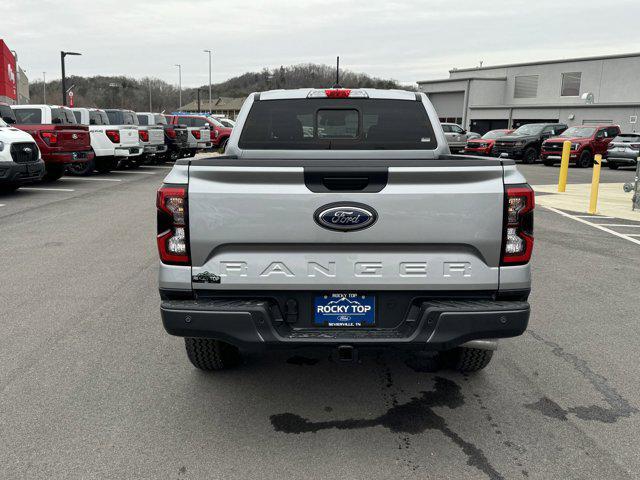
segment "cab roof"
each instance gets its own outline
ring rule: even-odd
[[[345,88],[340,89],[332,88],[300,88],[298,89],[287,89],[273,90],[261,92],[255,92],[256,100],[272,100],[295,99],[301,99],[308,98],[312,92],[318,92],[336,90],[349,90],[352,92],[365,93],[367,98],[380,99],[411,100],[415,101],[420,93],[413,91],[394,89],[383,89],[355,88],[351,89]]]

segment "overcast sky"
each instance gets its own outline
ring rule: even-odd
[[[178,84],[176,63],[182,63],[184,87],[208,83],[208,61],[203,49],[213,49],[213,83],[248,71],[307,62],[332,64],[338,54],[344,68],[406,83],[425,79],[446,78],[451,67],[475,67],[481,59],[486,66],[505,63],[640,51],[640,0],[526,0],[424,0],[402,1],[380,0],[126,0],[0,0],[0,35],[19,55],[19,62],[31,80],[41,79],[44,70],[48,79],[60,77],[59,50],[81,51],[83,57],[67,57],[67,73],[85,75],[126,75],[136,77],[153,76]]]

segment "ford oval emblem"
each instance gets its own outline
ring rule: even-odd
[[[73,135],[72,133],[72,139],[78,139],[78,135],[74,133]]]
[[[374,224],[377,219],[377,212],[372,208],[363,204],[351,203],[334,203],[319,208],[314,215],[315,221],[321,226],[328,229],[338,231],[353,231],[367,228]]]

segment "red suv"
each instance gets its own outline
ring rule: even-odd
[[[599,154],[604,155],[607,151],[608,145],[616,136],[620,134],[620,127],[616,125],[599,125],[591,126],[587,125],[570,127],[558,137],[553,138],[546,140],[542,145],[541,158],[545,166],[551,166],[561,161],[563,145],[564,141],[571,141],[570,163],[575,163],[577,167],[583,168],[592,167],[594,155]]]
[[[216,119],[212,117],[208,117],[204,115],[178,115],[171,118],[171,123],[177,124],[181,123],[180,119],[188,118],[192,119],[192,127],[203,127],[208,126],[211,132],[211,142],[214,149],[220,148],[224,150],[228,141],[230,135],[232,131],[232,128],[226,127]]]
[[[509,134],[514,131],[511,129],[499,129],[495,130],[492,130],[486,133],[480,138],[468,140],[463,153],[483,156],[487,156],[491,155],[496,139]]]

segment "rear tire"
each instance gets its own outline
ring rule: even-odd
[[[448,361],[448,365],[453,369],[461,373],[470,373],[479,371],[487,367],[491,360],[493,355],[493,351],[466,347],[459,347],[457,348],[445,353]]]
[[[554,166],[555,164],[555,162],[548,160],[544,160],[543,163],[545,166],[550,167]]]
[[[76,176],[87,176],[92,174],[95,168],[95,160],[91,160],[83,163],[73,163],[68,165],[66,170],[70,174]]]
[[[117,162],[115,158],[107,157],[100,157],[95,160],[95,168],[98,173],[104,174],[109,172],[117,167]]]
[[[9,194],[15,192],[20,186],[19,184],[9,183],[7,184],[0,184],[0,194]]]
[[[534,164],[538,157],[538,153],[536,149],[533,147],[528,147],[524,152],[522,159],[523,164]]]
[[[616,170],[619,168],[619,164],[610,161],[609,160],[607,164],[609,169]]]
[[[65,165],[61,164],[50,164],[45,166],[45,173],[43,177],[43,182],[51,182],[55,181],[59,179],[64,175],[65,171]]]
[[[238,349],[234,346],[225,342],[204,338],[185,338],[185,345],[188,358],[191,363],[198,369],[206,371],[216,371],[234,367],[240,363],[242,358]]]
[[[580,168],[588,168],[593,166],[593,156],[590,151],[586,150],[584,151],[583,151],[576,163],[576,166]]]

